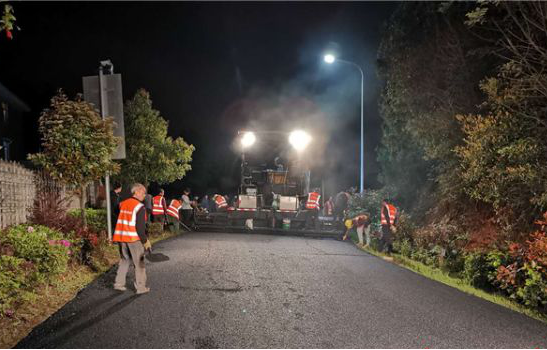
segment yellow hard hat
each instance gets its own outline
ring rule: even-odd
[[[351,228],[353,227],[353,220],[349,219],[347,219],[346,221],[345,219],[345,224],[346,228],[350,229]]]

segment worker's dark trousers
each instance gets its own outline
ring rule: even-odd
[[[319,210],[312,210],[308,209],[308,211],[306,219],[306,228],[310,229],[315,228]]]
[[[393,252],[392,251],[392,238],[393,234],[389,226],[385,225],[382,225],[382,232],[381,247],[381,251],[389,253]]]

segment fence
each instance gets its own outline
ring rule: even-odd
[[[15,224],[25,223],[29,215],[35,199],[37,191],[41,188],[55,191],[64,197],[70,196],[69,191],[65,188],[50,178],[42,172],[32,171],[15,162],[7,162],[0,160],[0,229]],[[73,199],[69,207],[76,207],[77,205]]]

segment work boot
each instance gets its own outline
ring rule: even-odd
[[[145,294],[150,292],[150,288],[149,287],[145,287],[144,289],[140,291],[138,289],[136,292],[137,295]]]

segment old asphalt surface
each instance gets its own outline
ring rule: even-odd
[[[147,270],[152,291],[148,295],[135,296],[133,291],[117,292],[111,289],[115,273],[113,269],[87,287],[72,301],[34,330],[16,346],[28,348],[44,347],[83,348],[392,348],[539,348],[547,348],[547,326],[528,317],[430,280],[359,250],[351,243],[325,239],[245,234],[192,233],[156,244],[155,251],[168,255],[171,260],[159,263],[148,263]]]

